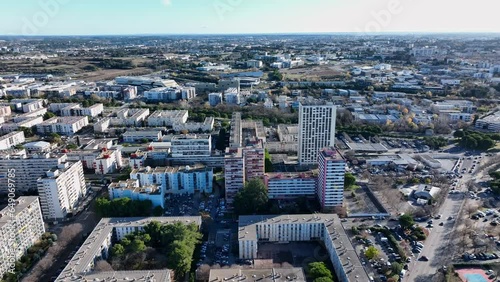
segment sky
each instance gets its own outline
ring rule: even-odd
[[[150,34],[229,34],[260,33],[301,33],[356,32],[367,33],[378,32],[500,32],[500,23],[498,16],[500,0],[476,0],[472,1],[458,0],[1,0],[0,35],[95,35]]]

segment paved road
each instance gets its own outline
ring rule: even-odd
[[[474,157],[471,159],[465,159],[461,165],[460,170],[465,168],[467,172],[463,174],[463,178],[459,180],[456,190],[460,191],[463,193],[457,194],[448,194],[446,199],[438,212],[443,216],[440,220],[434,220],[434,226],[425,242],[425,246],[422,251],[419,257],[425,256],[430,260],[426,262],[415,259],[409,266],[410,272],[403,280],[403,282],[425,281],[437,272],[439,268],[449,263],[452,259],[453,253],[453,249],[449,249],[449,246],[453,246],[453,242],[449,241],[454,239],[453,233],[457,227],[455,221],[468,197],[464,192],[467,191],[467,182],[471,180],[479,180],[483,175],[485,170],[477,172],[473,170],[472,174],[468,172],[472,168]],[[447,220],[448,216],[453,216],[454,220]],[[439,226],[439,222],[444,222],[444,226]]]

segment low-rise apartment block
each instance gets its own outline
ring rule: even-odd
[[[87,191],[83,171],[82,163],[78,161],[75,163],[66,162],[46,172],[45,176],[37,180],[37,185],[43,216],[45,220],[58,220],[66,218],[69,214],[76,210],[81,199],[86,195]]]
[[[87,107],[83,107],[79,104],[75,103],[53,103],[49,105],[50,112],[58,113],[62,116],[84,116],[95,117],[102,113],[104,109],[104,105],[100,103]]]
[[[18,260],[24,255],[28,248],[35,244],[45,232],[45,229],[38,197],[31,196],[29,197],[20,197],[16,199],[14,207],[7,207],[0,211],[0,278],[9,271],[11,264]],[[10,261],[13,257],[16,261]]]
[[[154,207],[159,206],[164,208],[165,198],[164,190],[158,185],[140,186],[139,181],[132,179],[111,183],[108,187],[109,196],[111,200],[121,198],[129,198],[133,200],[150,200]]]
[[[145,187],[153,185],[160,185],[165,194],[191,194],[198,192],[212,193],[213,187],[213,171],[212,169],[202,165],[197,165],[193,166],[169,167],[158,167],[154,168],[148,167],[136,169],[131,172],[130,177],[132,179],[139,180],[140,187]]]
[[[128,131],[123,134],[123,140],[124,142],[133,143],[140,142],[145,139],[156,142],[161,141],[163,136],[161,131],[159,130],[149,130],[147,131]]]
[[[144,98],[149,101],[153,101],[168,102],[179,100],[189,100],[193,99],[196,95],[196,91],[194,87],[165,87],[161,88],[154,88],[148,91],[144,91]]]
[[[182,135],[180,136],[174,136],[171,140],[171,151],[172,157],[206,157],[211,155],[212,144],[210,135]]]
[[[78,117],[80,116],[76,116],[74,117],[54,117],[47,120],[40,124],[36,125],[38,134],[47,135],[52,133],[56,133],[62,135],[73,135],[84,127],[90,123],[87,116]]]
[[[176,124],[183,124],[187,122],[188,116],[188,110],[173,110],[171,111],[156,111],[151,114],[147,120],[148,126],[153,127],[164,127],[168,126],[170,127]]]
[[[493,132],[500,132],[500,111],[495,113],[479,119],[476,122],[475,127],[479,129],[482,129],[487,130]]]
[[[12,147],[25,142],[25,136],[23,131],[15,131],[2,136],[0,136],[0,150],[4,150],[9,149]]]
[[[310,173],[267,173],[265,177],[265,183],[268,190],[268,197],[271,199],[293,199],[301,197],[315,198],[316,194],[317,176],[316,176],[309,172]]]
[[[214,122],[214,118],[212,117],[206,117],[204,121],[205,122],[194,122],[178,123],[174,123],[172,127],[176,132],[188,131],[189,132],[210,132],[213,130]]]

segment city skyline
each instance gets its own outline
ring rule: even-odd
[[[0,9],[7,11],[0,21],[0,35],[136,35],[159,34],[266,34],[309,33],[454,33],[500,33],[500,27],[495,22],[495,9],[489,9],[497,4],[490,0],[480,0],[473,5],[446,0],[437,2],[427,0],[416,2],[405,0],[379,0],[373,1],[357,0],[348,2],[319,0],[308,1],[292,0],[255,1],[235,0],[194,0],[190,1],[168,0],[135,1],[119,2],[115,0],[103,2],[95,0],[84,1],[54,0],[28,0],[23,2],[5,1],[0,4]]]

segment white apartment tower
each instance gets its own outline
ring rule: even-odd
[[[19,260],[26,250],[39,240],[40,237],[45,233],[44,222],[43,223],[38,197],[31,196],[29,197],[20,197],[15,201],[16,205],[12,207],[7,207],[0,211],[0,278],[9,270],[11,263],[8,261],[12,258]]]
[[[346,162],[340,153],[332,147],[326,148],[320,151],[318,155],[318,165],[319,173],[317,183],[317,196],[323,211],[326,212],[331,212],[337,207],[341,207],[343,203],[344,183]]]
[[[299,108],[299,138],[298,159],[300,164],[303,165],[315,164],[317,160],[319,151],[326,147],[334,147],[335,133],[336,108],[332,103],[312,102],[301,102]]]
[[[51,220],[63,219],[77,208],[79,202],[87,192],[83,171],[82,163],[79,161],[75,163],[64,163],[46,173],[46,177],[38,179],[37,184],[44,219]]]

